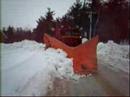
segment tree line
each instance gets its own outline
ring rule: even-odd
[[[0,41],[5,43],[9,43],[16,42],[26,39],[30,40],[34,40],[34,37],[32,33],[33,33],[31,30],[27,29],[22,29],[21,27],[15,28],[12,26],[7,27],[9,28],[3,28],[0,33],[2,34],[0,34],[1,36],[1,40]]]
[[[46,14],[43,16],[42,16],[36,21],[38,25],[37,26],[37,27],[33,29],[33,31],[20,28],[15,28],[10,26],[6,29],[4,28],[0,31],[2,32],[1,37],[2,35],[1,41],[4,42],[8,43],[9,42],[20,41],[24,39],[35,40],[38,42],[43,42],[43,39],[44,33],[48,33],[48,34],[53,36],[59,39],[63,36],[67,35],[74,36],[78,36],[85,37],[89,39],[90,39],[98,34],[100,37],[100,41],[104,41],[105,42],[109,40],[112,40],[118,43],[123,40],[128,40],[129,38],[129,28],[128,24],[129,16],[129,1],[127,0],[108,0],[108,2],[102,2],[105,0],[84,0],[82,3],[80,0],[76,0],[73,4],[69,9],[66,14],[62,17],[54,19],[55,12],[48,8]]]

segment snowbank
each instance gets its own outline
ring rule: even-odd
[[[7,44],[1,43],[1,47],[4,49],[11,49],[12,51],[12,49],[16,50],[18,48],[29,50],[37,50],[42,49],[42,51],[45,47],[45,44],[39,43],[38,43],[35,41],[24,40],[20,42],[9,43]]]
[[[112,41],[107,41],[109,42],[105,44],[103,43],[99,43],[97,47],[97,51],[98,59],[99,64],[107,64],[108,67],[115,70],[116,71],[121,71],[127,73],[129,73],[129,54],[130,56],[129,49],[129,45],[119,45],[115,43]]]
[[[103,77],[105,81],[106,80],[109,85],[110,85],[120,93],[120,95],[129,96],[129,61],[130,63],[129,56],[130,54],[129,49],[129,45],[119,45],[115,43],[112,41],[107,41],[109,42],[105,44],[103,43],[99,43],[97,48],[98,62],[98,74]]]
[[[45,95],[49,87],[51,88],[53,80],[54,77],[65,78],[78,78],[78,77],[74,75],[72,64],[72,60],[66,57],[67,55],[65,52],[60,49],[57,49],[49,48],[45,50],[45,45],[37,43],[38,42],[25,40],[23,41],[10,44],[1,44],[1,58],[2,70],[2,88],[1,86],[3,96],[15,95],[19,96],[20,95],[25,96],[29,95],[32,96],[36,96]]]

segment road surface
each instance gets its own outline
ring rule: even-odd
[[[64,79],[55,78],[55,81],[53,83],[53,88],[48,90],[47,96],[128,96],[129,94],[129,76],[125,77],[118,72],[116,72],[106,66],[105,66],[102,64],[101,63],[98,67],[98,71],[97,74],[94,74],[90,76],[82,78],[77,81],[72,80]]]

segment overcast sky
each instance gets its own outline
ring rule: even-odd
[[[42,16],[47,12],[47,8],[49,7],[53,10],[55,11],[55,15],[54,18],[56,17],[60,17],[64,15],[72,4],[76,1],[74,0],[1,0],[1,13],[2,27],[6,27],[10,25],[12,26],[19,27],[27,28],[25,27],[32,28],[36,27],[37,23],[36,22],[40,16]]]

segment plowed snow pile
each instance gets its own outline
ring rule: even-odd
[[[105,44],[103,43],[99,43],[97,49],[98,60],[99,64],[106,64],[106,66],[116,71],[124,72],[128,74],[129,74],[129,54],[130,56],[129,49],[129,45],[119,45],[115,43],[112,41],[107,41],[109,42]]]
[[[117,44],[112,41],[107,41],[109,42],[105,44],[103,43],[99,43],[98,45],[97,52],[98,58],[97,56],[98,60],[98,74],[104,78],[107,82],[109,84],[115,89],[121,93],[122,95],[129,96],[129,69],[130,57],[129,59],[130,54],[129,49],[129,45],[121,45]]]

